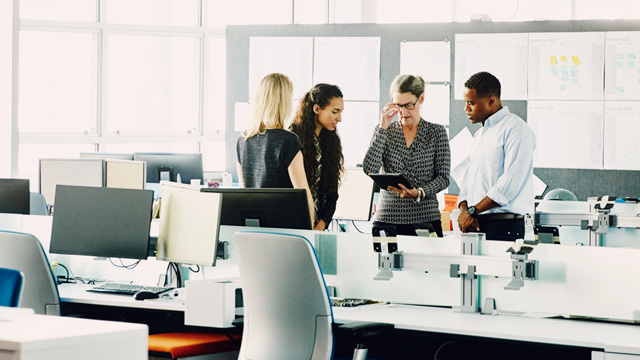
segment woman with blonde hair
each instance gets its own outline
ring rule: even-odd
[[[277,73],[272,73],[263,78],[259,84],[256,94],[252,102],[252,114],[253,119],[248,129],[244,131],[238,139],[236,147],[238,176],[242,187],[257,188],[297,188],[306,189],[311,221],[315,218],[313,201],[304,170],[301,142],[297,135],[285,129],[289,126],[292,110],[292,100],[293,84],[287,76]]]

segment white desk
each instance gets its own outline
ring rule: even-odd
[[[185,312],[185,306],[183,301],[172,299],[165,299],[161,298],[157,299],[136,300],[130,295],[118,295],[105,293],[89,292],[87,290],[95,285],[73,284],[61,284],[58,286],[61,303],[70,303],[119,307],[158,310],[174,311]]]
[[[606,354],[628,354],[640,357],[640,326],[571,320],[540,318],[503,314],[496,316],[460,313],[448,308],[391,304],[366,306],[351,308],[334,308],[334,318],[337,323],[346,323],[356,321],[369,321],[391,323],[398,329],[445,334],[450,334],[535,343],[598,349]],[[129,296],[123,296],[85,292],[89,285],[69,284],[61,284],[60,289],[61,301],[74,303],[158,310],[184,311],[184,304],[175,301],[158,299],[138,301]]]
[[[341,323],[357,321],[369,321],[391,323],[398,329],[499,339],[599,349],[607,353],[636,355],[633,359],[640,359],[640,326],[558,319],[536,318],[503,314],[495,316],[476,314],[458,313],[449,308],[389,304],[359,307],[347,310],[340,309],[334,312],[335,321]]]
[[[84,360],[88,359],[97,360],[142,360],[148,358],[148,329],[146,325],[53,316],[26,314],[20,311],[13,312],[12,309],[3,309],[0,313],[0,360],[32,360],[51,359]]]

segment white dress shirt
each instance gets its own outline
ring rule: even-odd
[[[458,197],[458,204],[466,199],[468,206],[477,205],[486,195],[501,206],[486,211],[481,214],[507,212],[519,214],[534,214],[533,163],[533,155],[535,147],[535,135],[528,125],[518,116],[509,112],[509,108],[505,106],[485,120],[483,127],[476,132],[468,158],[468,166],[460,186],[460,193]]]

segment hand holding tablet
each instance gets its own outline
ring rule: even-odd
[[[398,173],[379,173],[375,174],[368,174],[376,183],[381,189],[387,190],[389,186],[392,186],[398,188],[398,184],[403,184],[407,189],[411,189],[414,187],[410,183],[402,174]]]

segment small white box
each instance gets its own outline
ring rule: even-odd
[[[235,318],[236,292],[241,286],[239,279],[207,279],[205,280],[187,280],[185,284],[186,292],[185,325],[202,326],[222,328],[233,327],[232,322]]]

